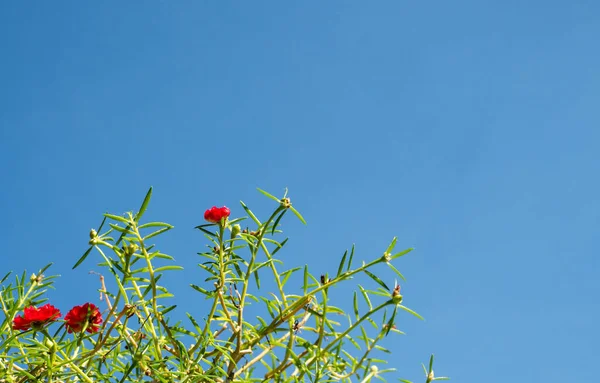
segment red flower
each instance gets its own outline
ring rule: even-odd
[[[220,222],[222,218],[226,218],[229,217],[230,213],[230,209],[224,206],[220,208],[213,206],[213,207],[205,211],[204,218],[208,221],[214,223]]]
[[[25,308],[23,316],[14,317],[12,329],[25,331],[31,329],[29,328],[40,329],[45,325],[58,319],[61,315],[60,311],[55,307],[49,304],[47,304],[39,308],[32,306]]]
[[[90,303],[86,303],[83,305],[74,307],[65,315],[66,327],[69,333],[75,332],[77,333],[85,330],[90,333],[94,333],[99,331],[100,325],[102,322],[102,317],[98,307]]]

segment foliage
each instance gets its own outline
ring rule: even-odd
[[[208,301],[210,309],[202,321],[187,312],[187,321],[173,321],[168,314],[176,307],[169,304],[170,292],[160,283],[163,275],[181,269],[170,256],[156,249],[150,240],[172,229],[171,225],[161,222],[141,222],[153,194],[150,188],[138,212],[123,215],[105,214],[101,225],[90,233],[90,247],[76,263],[74,268],[82,264],[94,250],[100,255],[101,264],[114,279],[114,288],[108,289],[101,274],[101,293],[107,307],[101,318],[96,306],[89,304],[72,308],[67,324],[52,314],[40,320],[38,310],[25,311],[21,319],[14,320],[23,309],[46,303],[45,293],[57,276],[44,276],[50,264],[28,278],[25,273],[11,281],[9,273],[1,279],[0,303],[5,318],[0,324],[0,382],[135,382],[139,381],[192,383],[201,382],[288,382],[369,381],[395,369],[378,369],[385,361],[372,356],[374,350],[389,353],[380,343],[391,332],[401,333],[394,324],[400,311],[421,317],[403,304],[399,284],[391,288],[372,271],[374,266],[385,263],[402,279],[401,273],[390,263],[413,249],[408,249],[394,253],[395,238],[382,254],[370,262],[354,266],[354,248],[345,252],[334,275],[312,275],[307,266],[283,270],[283,262],[277,256],[288,240],[280,240],[282,219],[289,211],[304,223],[303,218],[287,197],[277,198],[261,190],[263,194],[275,201],[276,207],[266,220],[260,220],[243,201],[242,206],[248,217],[229,219],[229,209],[215,207],[204,215],[210,223],[196,226],[209,242],[208,251],[199,254],[204,260],[198,265],[208,276],[203,285],[191,284],[191,288]],[[366,274],[380,286],[375,290],[368,290],[359,285],[353,296],[353,312],[349,314],[331,303],[329,289],[362,273]],[[262,279],[272,280],[277,294],[257,295]],[[302,282],[302,294],[289,293],[288,283],[296,278]],[[426,382],[445,379],[433,377],[432,356],[426,374]],[[368,311],[360,311],[358,301],[368,307]],[[348,323],[344,324],[335,319],[344,316]],[[261,308],[262,316],[250,316]],[[240,224],[245,221],[249,227],[242,229]]]

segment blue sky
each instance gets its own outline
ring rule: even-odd
[[[0,3],[0,178],[0,228],[4,250],[0,272],[33,270],[50,261],[62,276],[50,299],[65,307],[97,298],[97,280],[86,272],[97,269],[91,260],[73,272],[70,268],[86,247],[88,232],[106,210],[117,213],[136,209],[149,186],[155,187],[148,218],[167,221],[177,226],[159,244],[187,269],[169,282],[179,304],[195,306],[198,299],[185,283],[203,281],[196,254],[205,245],[202,236],[191,228],[201,223],[204,209],[213,205],[229,205],[234,216],[241,216],[240,198],[264,215],[271,206],[255,187],[281,195],[285,186],[309,224],[305,227],[290,219],[285,223],[290,242],[284,257],[290,266],[307,264],[333,273],[344,249],[356,242],[358,259],[368,260],[380,253],[396,235],[400,246],[417,248],[396,264],[409,280],[402,286],[406,304],[425,316],[425,322],[403,315],[397,324],[408,334],[386,344],[395,351],[390,360],[402,377],[422,381],[419,363],[436,353],[436,372],[462,382],[550,381],[591,381],[596,373],[600,287],[598,283],[600,164],[600,53],[596,47],[600,32],[600,4],[595,1],[470,1],[446,2],[385,1],[379,2],[103,2],[47,2],[28,7],[18,2]]]

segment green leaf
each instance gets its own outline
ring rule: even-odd
[[[190,284],[191,287],[195,290],[205,295],[210,296],[212,295],[212,293],[205,289],[194,284]]]
[[[153,187],[150,187],[139,210],[135,217],[135,222],[137,223],[145,212],[150,201],[152,194]]]
[[[104,216],[101,223],[96,231],[98,233],[100,233],[106,220],[106,217]]]
[[[256,271],[252,274],[254,275],[256,284],[258,289],[260,289],[260,281],[258,271]]]
[[[294,213],[301,222],[305,225],[307,224],[305,220],[301,214],[292,206],[290,206],[289,209],[290,210]]]
[[[397,305],[396,307],[395,305],[394,310],[390,319],[387,323],[386,326],[387,326],[385,334],[387,336],[392,329],[392,328],[394,325],[395,317],[397,313]]]
[[[73,269],[74,269],[80,265],[87,257],[91,251],[93,247],[94,246],[90,246],[86,252],[80,258],[72,268]]]
[[[153,237],[161,234],[173,228],[173,226],[169,226],[171,227],[165,227],[156,231],[153,232],[143,238],[144,242],[145,241]]]
[[[402,280],[406,281],[405,277],[398,271],[396,267],[394,267],[391,263],[387,263],[388,267],[392,269]]]
[[[0,281],[0,284],[4,283],[5,280],[9,277],[12,272],[8,272]]]
[[[400,257],[406,254],[407,254],[413,250],[415,249],[413,248],[409,248],[407,249],[402,251],[393,255],[392,255],[391,259],[395,259]]]
[[[204,233],[212,237],[217,237],[217,234],[213,232],[207,231],[209,230],[204,229],[204,226],[215,226],[212,224],[208,225],[204,225],[195,227],[197,229],[198,229]]]
[[[353,297],[353,302],[354,312],[357,319],[359,318],[359,312],[358,307],[357,294],[355,291]]]
[[[373,308],[370,299],[366,290],[360,285],[358,285],[358,286],[361,291],[366,302],[369,307],[369,310],[372,310]]]
[[[432,370],[433,363],[434,359],[434,355],[433,353],[430,357],[429,366],[429,372],[433,371]]]
[[[177,305],[173,305],[161,311],[161,315],[163,315],[171,311],[177,307]]]
[[[366,348],[369,349],[370,345],[369,339],[363,326],[359,326],[366,345]]]
[[[279,203],[281,202],[280,199],[279,199],[267,192],[259,188],[257,188],[258,191],[269,198],[274,200],[278,202]]]
[[[104,216],[113,220],[121,222],[125,224],[129,225],[129,221],[125,218],[121,216],[113,215],[114,214],[105,213]]]
[[[350,270],[351,268],[353,258],[355,249],[355,245],[353,244],[352,246],[350,255],[347,267],[347,270]]]
[[[395,246],[397,241],[397,237],[394,237],[392,241],[386,250],[385,253],[391,253]]]
[[[240,205],[241,204],[243,208],[253,221],[259,226],[262,224],[254,214],[247,206],[243,201],[240,201]]]
[[[424,318],[420,315],[411,309],[408,308],[408,307],[401,305],[399,305],[397,306],[404,310],[408,312],[418,318],[422,320],[424,320]]]
[[[169,270],[181,270],[185,269],[181,266],[175,265],[168,265],[166,266],[162,266],[155,269],[154,270],[155,273],[157,273]]]
[[[281,220],[285,214],[287,210],[283,210],[279,215],[273,224],[271,232],[272,236],[275,232],[276,228]]]
[[[338,270],[336,276],[336,278],[340,276],[343,270],[348,252],[347,249],[344,253],[339,265]]]
[[[161,222],[149,222],[138,227],[139,229],[143,229],[151,227],[168,227],[173,228],[173,226],[167,223]]]
[[[390,290],[388,286],[379,278],[367,270],[364,270],[365,273],[380,285],[384,288],[389,291]]]
[[[308,268],[306,264],[304,267],[304,275],[303,294],[305,295],[307,294],[308,286]]]

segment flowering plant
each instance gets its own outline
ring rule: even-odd
[[[185,313],[185,321],[171,319],[176,307],[168,301],[172,296],[161,281],[163,275],[183,268],[172,263],[172,257],[156,249],[150,240],[172,229],[171,225],[161,222],[140,222],[153,195],[150,188],[138,212],[121,215],[105,214],[100,227],[90,232],[89,248],[72,268],[79,267],[95,249],[100,263],[112,277],[112,284],[100,274],[100,293],[106,309],[90,302],[72,307],[61,320],[61,310],[46,302],[45,293],[56,276],[43,276],[50,264],[28,279],[24,274],[8,284],[10,273],[0,279],[0,306],[5,317],[0,323],[0,383],[49,382],[177,382],[181,383],[274,381],[281,382],[370,381],[394,370],[380,367],[386,362],[372,355],[389,351],[380,344],[390,332],[400,333],[395,324],[398,313],[402,311],[420,318],[418,314],[402,304],[403,298],[398,283],[391,288],[373,272],[374,265],[385,264],[402,279],[404,278],[391,262],[413,250],[394,252],[395,238],[381,255],[357,267],[353,266],[355,248],[345,252],[335,273],[314,276],[306,266],[282,270],[282,261],[276,257],[289,239],[280,240],[282,219],[289,211],[305,224],[304,219],[286,196],[277,198],[259,189],[265,195],[276,202],[275,210],[265,219],[261,219],[242,201],[241,206],[247,217],[230,219],[230,208],[213,206],[204,213],[206,223],[196,227],[210,243],[208,250],[199,254],[205,261],[199,265],[208,278],[189,286],[210,302],[202,321],[190,313]],[[377,289],[366,289],[359,285],[353,296],[353,310],[349,314],[331,303],[330,289],[359,274],[367,275],[377,285]],[[261,277],[272,279],[275,293],[260,295]],[[448,378],[434,377],[431,356],[428,369],[424,366],[427,383]],[[301,292],[290,290],[291,280],[301,285]],[[341,325],[338,317],[347,317],[348,325]],[[348,345],[359,349],[354,354]]]

